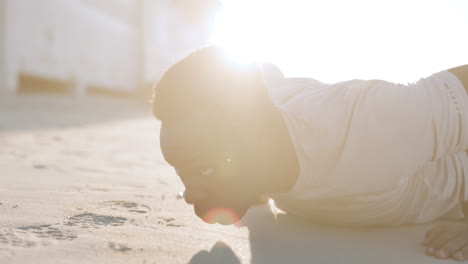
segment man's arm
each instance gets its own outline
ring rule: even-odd
[[[468,65],[464,65],[462,66],[461,66],[450,69],[448,70],[452,73],[459,79],[465,88],[468,94]]]
[[[437,225],[429,230],[426,234],[425,240],[421,244],[426,247],[426,254],[441,259],[447,259],[451,258],[459,261],[468,260],[468,223],[465,217],[465,221],[461,222],[446,223]],[[448,70],[452,73],[460,80],[468,95],[468,65],[464,65]]]

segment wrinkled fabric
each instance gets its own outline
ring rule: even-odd
[[[354,80],[332,84],[326,84],[309,78],[284,78],[279,70],[272,65],[264,65],[262,69],[265,84],[268,88],[271,100],[282,113],[299,159],[300,174],[295,186],[286,194],[271,194],[279,207],[287,212],[323,221],[344,225],[361,226],[397,225],[423,223],[443,217],[462,218],[461,202],[467,200],[466,188],[468,173],[468,97],[461,82],[450,71],[443,71],[409,84],[398,84],[377,80]]]

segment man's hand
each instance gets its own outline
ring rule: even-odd
[[[437,225],[426,232],[425,240],[421,244],[426,247],[426,254],[441,259],[447,259],[451,258],[459,261],[468,260],[468,222],[455,222],[451,223],[446,223]]]

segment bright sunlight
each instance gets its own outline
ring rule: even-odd
[[[465,30],[468,26],[468,1],[460,0],[417,0],[407,1],[403,0],[383,1],[361,0],[352,1],[340,0],[317,1],[283,0],[223,0],[224,10],[218,15],[212,40],[216,44],[222,45],[231,55],[240,60],[270,61],[280,66],[286,76],[305,76],[325,82],[335,82],[353,79],[382,79],[400,83],[412,82],[436,72],[466,63],[468,58],[468,35]]]

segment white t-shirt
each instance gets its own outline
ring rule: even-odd
[[[300,174],[295,185],[288,193],[272,195],[279,207],[288,212],[318,220],[353,226],[413,224],[431,221],[443,216],[464,217],[459,203],[468,199],[467,187],[468,181],[468,97],[461,82],[451,72],[443,71],[408,85],[398,84],[377,80],[354,80],[332,84],[325,84],[308,78],[284,78],[279,70],[271,65],[264,65],[262,69],[264,80],[269,90],[271,99],[282,113],[299,159]]]

